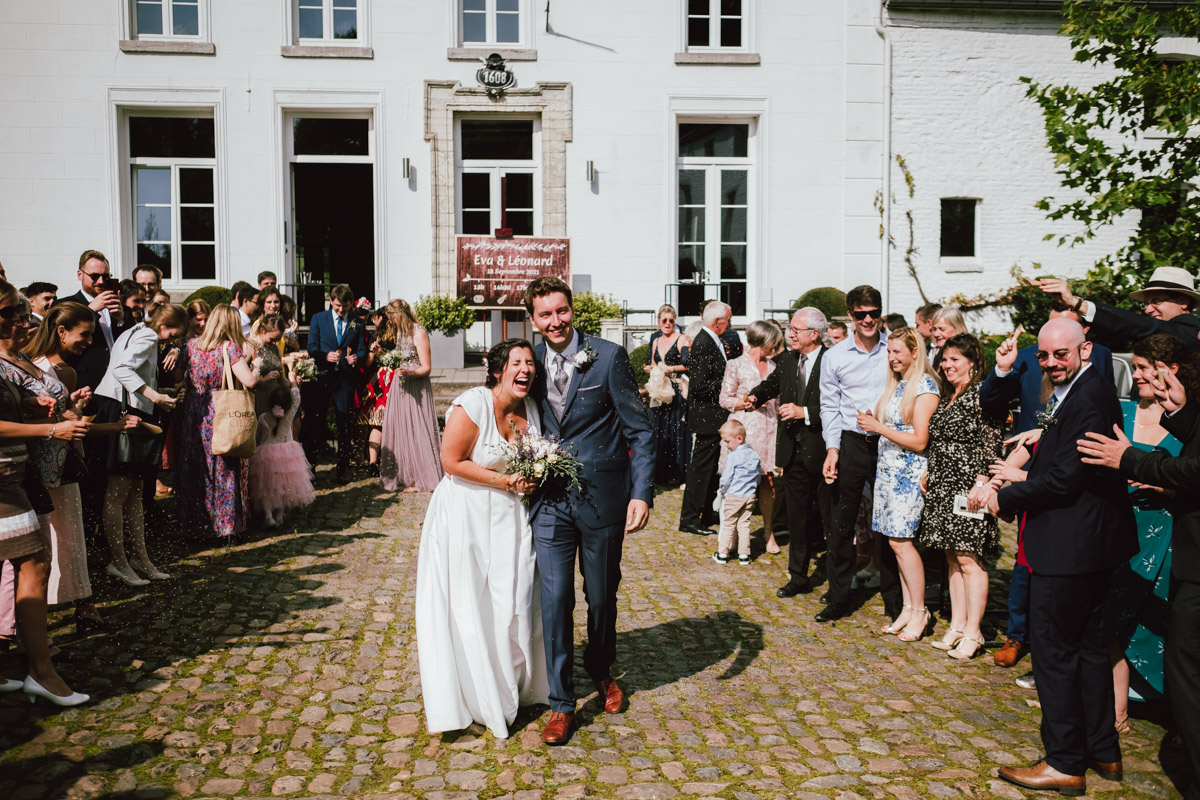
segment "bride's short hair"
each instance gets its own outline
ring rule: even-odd
[[[534,352],[533,346],[528,340],[520,338],[509,338],[495,345],[488,352],[486,358],[487,375],[484,386],[491,389],[499,383],[498,375],[502,373],[513,349],[524,348]]]

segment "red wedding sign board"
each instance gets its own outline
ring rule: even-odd
[[[524,294],[529,284],[538,277],[553,276],[570,283],[570,240],[565,238],[518,237],[498,240],[492,237],[459,235],[456,240],[458,296],[465,298],[468,306],[478,308],[523,309]]]

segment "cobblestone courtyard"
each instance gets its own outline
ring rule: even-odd
[[[126,798],[290,796],[406,797],[626,798],[1009,797],[1031,796],[995,778],[997,766],[1028,762],[1040,756],[1036,694],[1013,685],[1029,661],[1008,672],[992,666],[990,652],[970,662],[956,662],[924,643],[907,644],[878,634],[882,605],[877,595],[864,596],[864,609],[831,627],[812,622],[820,592],[781,601],[773,592],[786,578],[786,555],[764,556],[759,538],[752,566],[718,565],[709,558],[714,541],[676,532],[680,491],[660,494],[649,529],[626,539],[616,674],[630,697],[626,713],[605,714],[591,693],[580,698],[579,730],[568,747],[546,748],[538,738],[545,707],[524,710],[508,741],[481,730],[431,737],[423,728],[412,606],[420,526],[428,495],[390,495],[364,482],[323,491],[308,513],[277,532],[251,532],[247,542],[228,548],[166,547],[159,562],[175,579],[136,590],[98,581],[114,630],[80,639],[58,614],[51,633],[72,657],[59,667],[73,686],[94,696],[91,704],[67,710],[28,704],[23,695],[0,695],[0,798],[85,797]],[[1131,718],[1133,733],[1123,738],[1125,784],[1088,777],[1089,794],[1105,797],[1177,797],[1159,759],[1165,731],[1152,721]],[[993,576],[993,622],[1003,620],[1002,569]],[[168,521],[151,538],[171,541],[174,528]],[[577,670],[577,691],[593,691],[582,670]],[[11,678],[21,670],[11,655],[2,662]]]

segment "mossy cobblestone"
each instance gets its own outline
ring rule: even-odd
[[[649,800],[660,798],[853,798],[888,799],[1034,796],[997,779],[996,768],[1039,758],[1037,695],[1013,685],[1028,660],[1012,671],[995,668],[989,655],[958,663],[923,642],[907,644],[875,632],[883,620],[877,594],[848,619],[824,627],[812,620],[819,592],[781,600],[773,593],[786,579],[786,554],[766,555],[758,538],[751,567],[716,565],[709,556],[715,541],[675,531],[681,492],[660,493],[649,529],[625,539],[616,673],[630,700],[620,715],[602,712],[587,676],[577,667],[578,729],[568,746],[548,749],[539,739],[547,708],[522,709],[509,740],[498,740],[478,725],[457,734],[430,735],[424,729],[412,607],[420,527],[428,495],[387,493],[365,482],[320,490],[316,504],[278,531],[254,533],[232,547],[177,542],[169,505],[150,531],[171,579],[136,590],[98,579],[113,629],[78,639],[61,613],[53,617],[51,634],[72,657],[60,667],[71,684],[95,698],[86,706],[62,710],[0,694],[0,797],[14,799],[308,797],[551,800],[591,797]],[[1164,729],[1140,718],[1122,741],[1126,778],[1122,785],[1087,776],[1091,794],[1102,797],[1169,797],[1177,794],[1157,759]],[[1006,579],[995,570],[991,607],[1001,622]],[[584,638],[582,589],[578,586],[577,643]],[[19,669],[11,657],[3,662],[13,678]],[[1012,532],[1004,540],[1011,564]]]

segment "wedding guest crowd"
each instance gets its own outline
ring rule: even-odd
[[[328,311],[315,313],[307,350],[301,348],[295,302],[280,292],[274,273],[259,273],[256,286],[241,281],[230,290],[231,302],[213,304],[197,296],[181,307],[162,289],[162,271],[153,265],[139,265],[128,280],[116,281],[104,253],[88,249],[78,261],[79,292],[60,299],[57,285],[36,281],[21,292],[0,279],[0,440],[0,561],[0,640],[19,638],[28,657],[28,676],[22,681],[5,680],[0,691],[21,691],[63,706],[87,702],[89,696],[73,691],[54,670],[52,654],[58,650],[46,635],[48,606],[73,606],[76,632],[83,635],[109,626],[97,605],[91,561],[120,585],[143,586],[172,577],[151,559],[156,544],[146,517],[157,496],[173,495],[183,535],[234,541],[259,519],[262,528],[279,528],[288,512],[313,503],[312,462],[294,438],[293,422],[305,418],[316,459],[323,454],[326,409],[332,401],[338,425],[336,471],[339,482],[347,480],[353,429],[373,421],[380,434],[373,440],[386,487],[428,491],[441,479],[438,424],[432,400],[430,339],[406,301],[396,299],[379,312],[380,326],[371,331],[351,309],[371,310],[365,297],[356,304],[349,286],[334,286]],[[252,396],[250,449],[232,454],[214,450],[214,432],[222,427],[219,397],[243,392]],[[368,385],[380,387],[380,372],[387,371],[389,392],[367,413]],[[381,371],[373,356],[394,350],[401,358]],[[309,404],[301,403],[301,387],[314,390]]]

